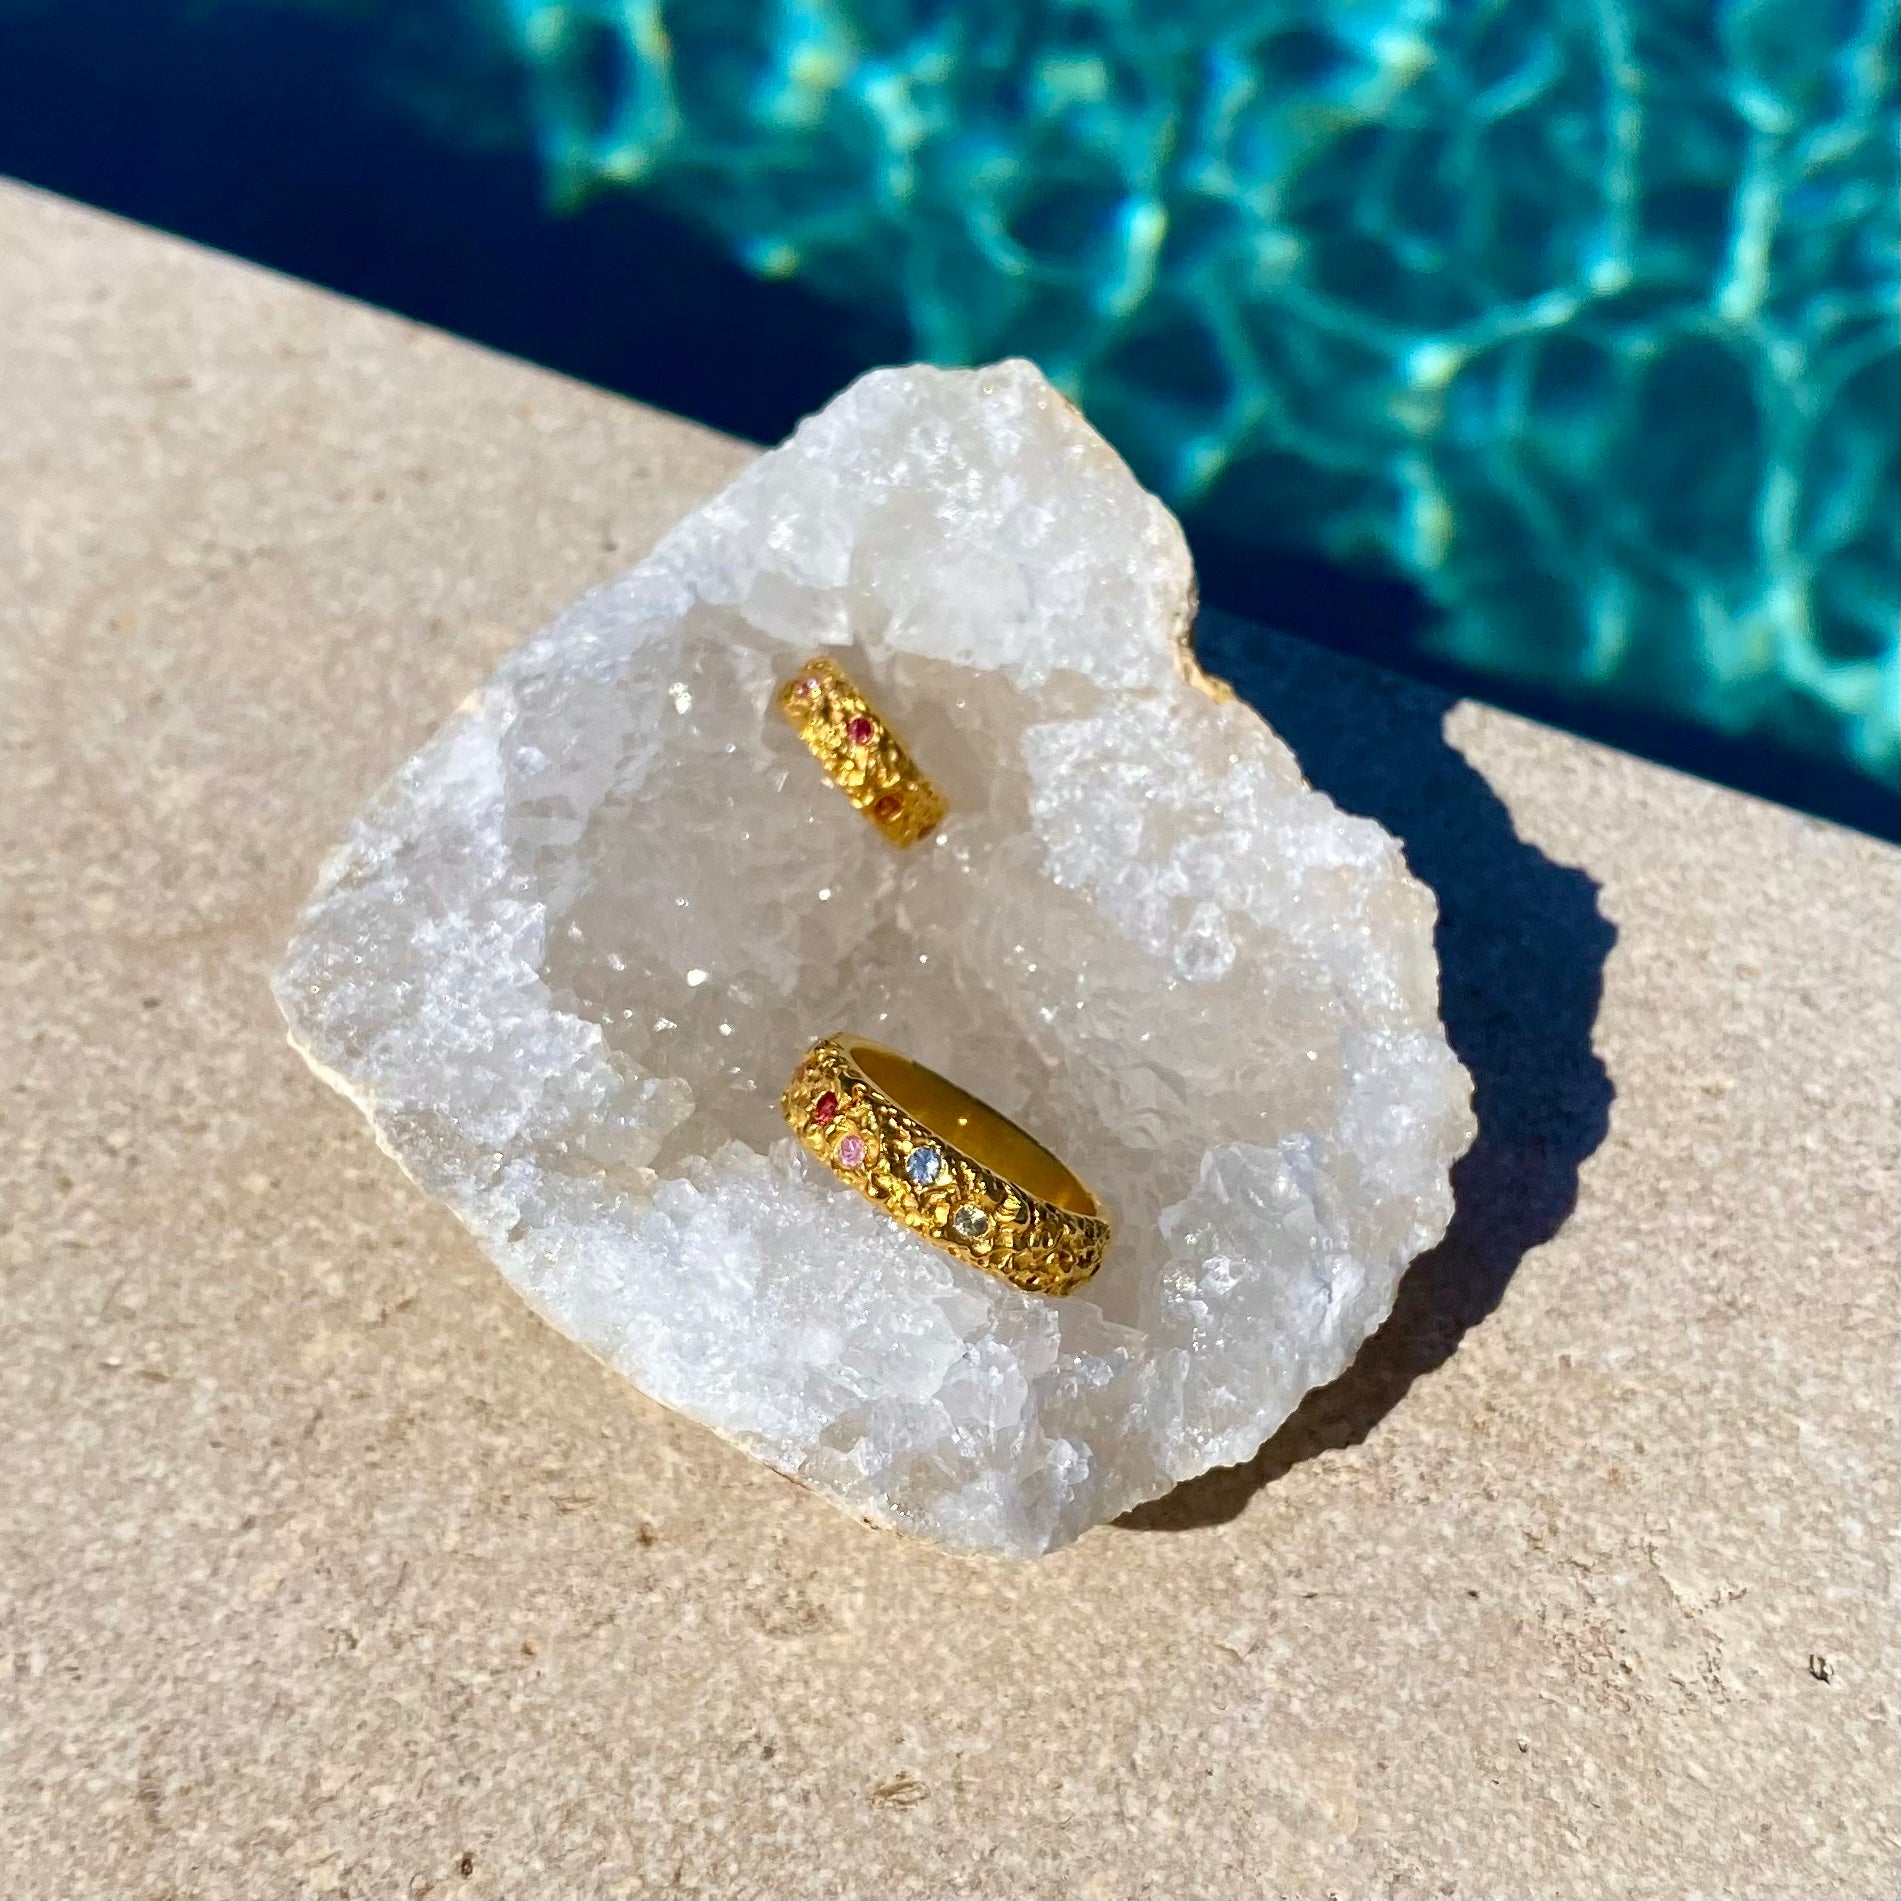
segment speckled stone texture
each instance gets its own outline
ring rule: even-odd
[[[190,250],[7,189],[0,202],[0,1106],[0,1893],[89,1895],[1218,1896],[1891,1896],[1898,1881],[1896,1705],[1896,855],[1873,843],[1222,623],[1201,635],[1335,799],[1388,825],[1440,900],[1446,1019],[1488,1131],[1457,1173],[1460,1213],[1348,1378],[1310,1400],[1250,1465],[1202,1480],[1030,1569],[948,1556],[865,1529],[637,1395],[526,1312],[450,1217],[409,1187],[287,1049],[265,985],[319,853],[452,702],[563,601],[631,561],[745,461],[737,446]]]

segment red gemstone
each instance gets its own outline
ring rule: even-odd
[[[820,1127],[829,1126],[835,1119],[839,1109],[839,1101],[836,1093],[828,1090],[822,1094],[813,1107],[812,1118],[815,1124]]]
[[[847,730],[850,741],[853,745],[862,747],[870,743],[875,733],[874,724],[869,718],[861,714],[852,718],[848,724]]]

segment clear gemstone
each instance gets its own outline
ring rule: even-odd
[[[862,1137],[855,1134],[848,1134],[840,1141],[837,1151],[837,1158],[844,1167],[855,1170],[863,1164],[866,1152],[866,1145]]]
[[[950,1225],[953,1231],[963,1239],[974,1242],[985,1237],[990,1231],[991,1219],[987,1211],[978,1204],[968,1202],[959,1206],[951,1216]]]
[[[907,1158],[904,1165],[907,1178],[916,1187],[923,1188],[929,1186],[938,1179],[942,1168],[942,1161],[939,1152],[930,1147],[922,1147],[913,1151]]]

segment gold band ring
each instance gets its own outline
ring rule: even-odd
[[[931,1070],[869,1040],[839,1034],[817,1044],[803,1059],[784,1093],[781,1112],[804,1145],[839,1176],[898,1221],[960,1260],[1032,1292],[1061,1296],[1088,1280],[1101,1264],[1112,1232],[1094,1196],[1066,1166],[1014,1123]]]
[[[906,748],[844,669],[823,655],[814,656],[779,690],[778,707],[834,785],[895,845],[906,848],[928,835],[941,821],[947,809],[942,795],[918,768]]]

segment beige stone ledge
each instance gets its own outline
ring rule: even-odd
[[[1414,1271],[1394,1324],[1249,1467],[1213,1477],[1035,1567],[958,1560],[871,1533],[643,1399],[539,1323],[287,1049],[264,982],[318,861],[355,807],[509,647],[579,589],[624,567],[748,454],[704,431],[171,241],[5,187],[0,230],[0,1892],[25,1895],[1342,1896],[1892,1895],[1897,1883],[1897,856],[1865,839],[1258,635],[1243,680],[1338,797],[1393,822],[1445,902],[1448,1008],[1488,1121],[1449,1247]],[[1212,627],[1209,659],[1233,665],[1235,630]]]

